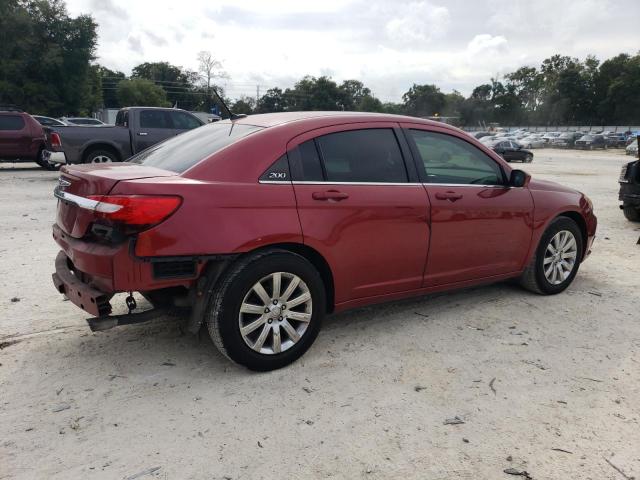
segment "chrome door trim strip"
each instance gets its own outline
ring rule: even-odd
[[[401,183],[383,182],[338,182],[316,181],[283,181],[259,180],[260,184],[313,185],[345,185],[356,186],[360,185],[367,186],[413,186],[424,185],[425,187],[432,186],[457,187],[471,187],[494,188],[514,188],[507,185],[470,184],[440,183],[421,183],[405,182]]]

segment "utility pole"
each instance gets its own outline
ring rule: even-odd
[[[260,97],[260,84],[256,85],[256,108],[257,108]]]

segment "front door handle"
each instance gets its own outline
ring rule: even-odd
[[[450,191],[446,191],[448,192],[437,192],[435,195],[436,199],[443,200],[449,200],[453,202],[458,200],[462,198],[464,196],[461,194]]]
[[[146,132],[138,132],[137,135],[140,136],[146,136],[149,134]]]
[[[328,190],[330,191],[314,192],[312,194],[312,198],[315,200],[331,200],[338,201],[343,200],[349,198],[349,196],[347,193],[341,192],[334,190]]]

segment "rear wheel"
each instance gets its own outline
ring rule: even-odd
[[[640,207],[636,207],[629,205],[623,205],[623,213],[626,219],[630,221],[636,222],[640,222]]]
[[[113,151],[100,149],[101,150],[94,150],[89,152],[84,159],[84,163],[109,163],[118,161],[116,154],[112,152]]]
[[[527,163],[531,163],[533,159],[533,155],[531,154],[527,154],[525,157],[524,162]]]
[[[549,226],[542,236],[538,247],[530,264],[520,278],[521,285],[528,290],[541,294],[557,294],[566,289],[574,279],[579,267],[583,249],[582,233],[575,221],[566,217],[557,217]]]
[[[317,337],[326,306],[324,285],[318,271],[303,257],[283,250],[269,250],[241,258],[221,279],[210,300],[205,316],[209,332],[215,345],[222,353],[235,362],[257,371],[266,371],[284,367],[305,353]]]

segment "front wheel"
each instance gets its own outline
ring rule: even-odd
[[[531,262],[524,272],[520,279],[521,285],[528,290],[541,294],[556,294],[562,292],[570,285],[578,271],[583,251],[583,243],[581,231],[575,221],[567,217],[557,217],[549,226],[542,236],[540,242]]]
[[[241,258],[222,278],[213,293],[205,316],[209,332],[216,347],[231,360],[255,371],[268,371],[283,367],[293,362],[306,352],[317,337],[326,308],[325,290],[321,275],[305,258],[293,253],[281,250],[268,250]]]

